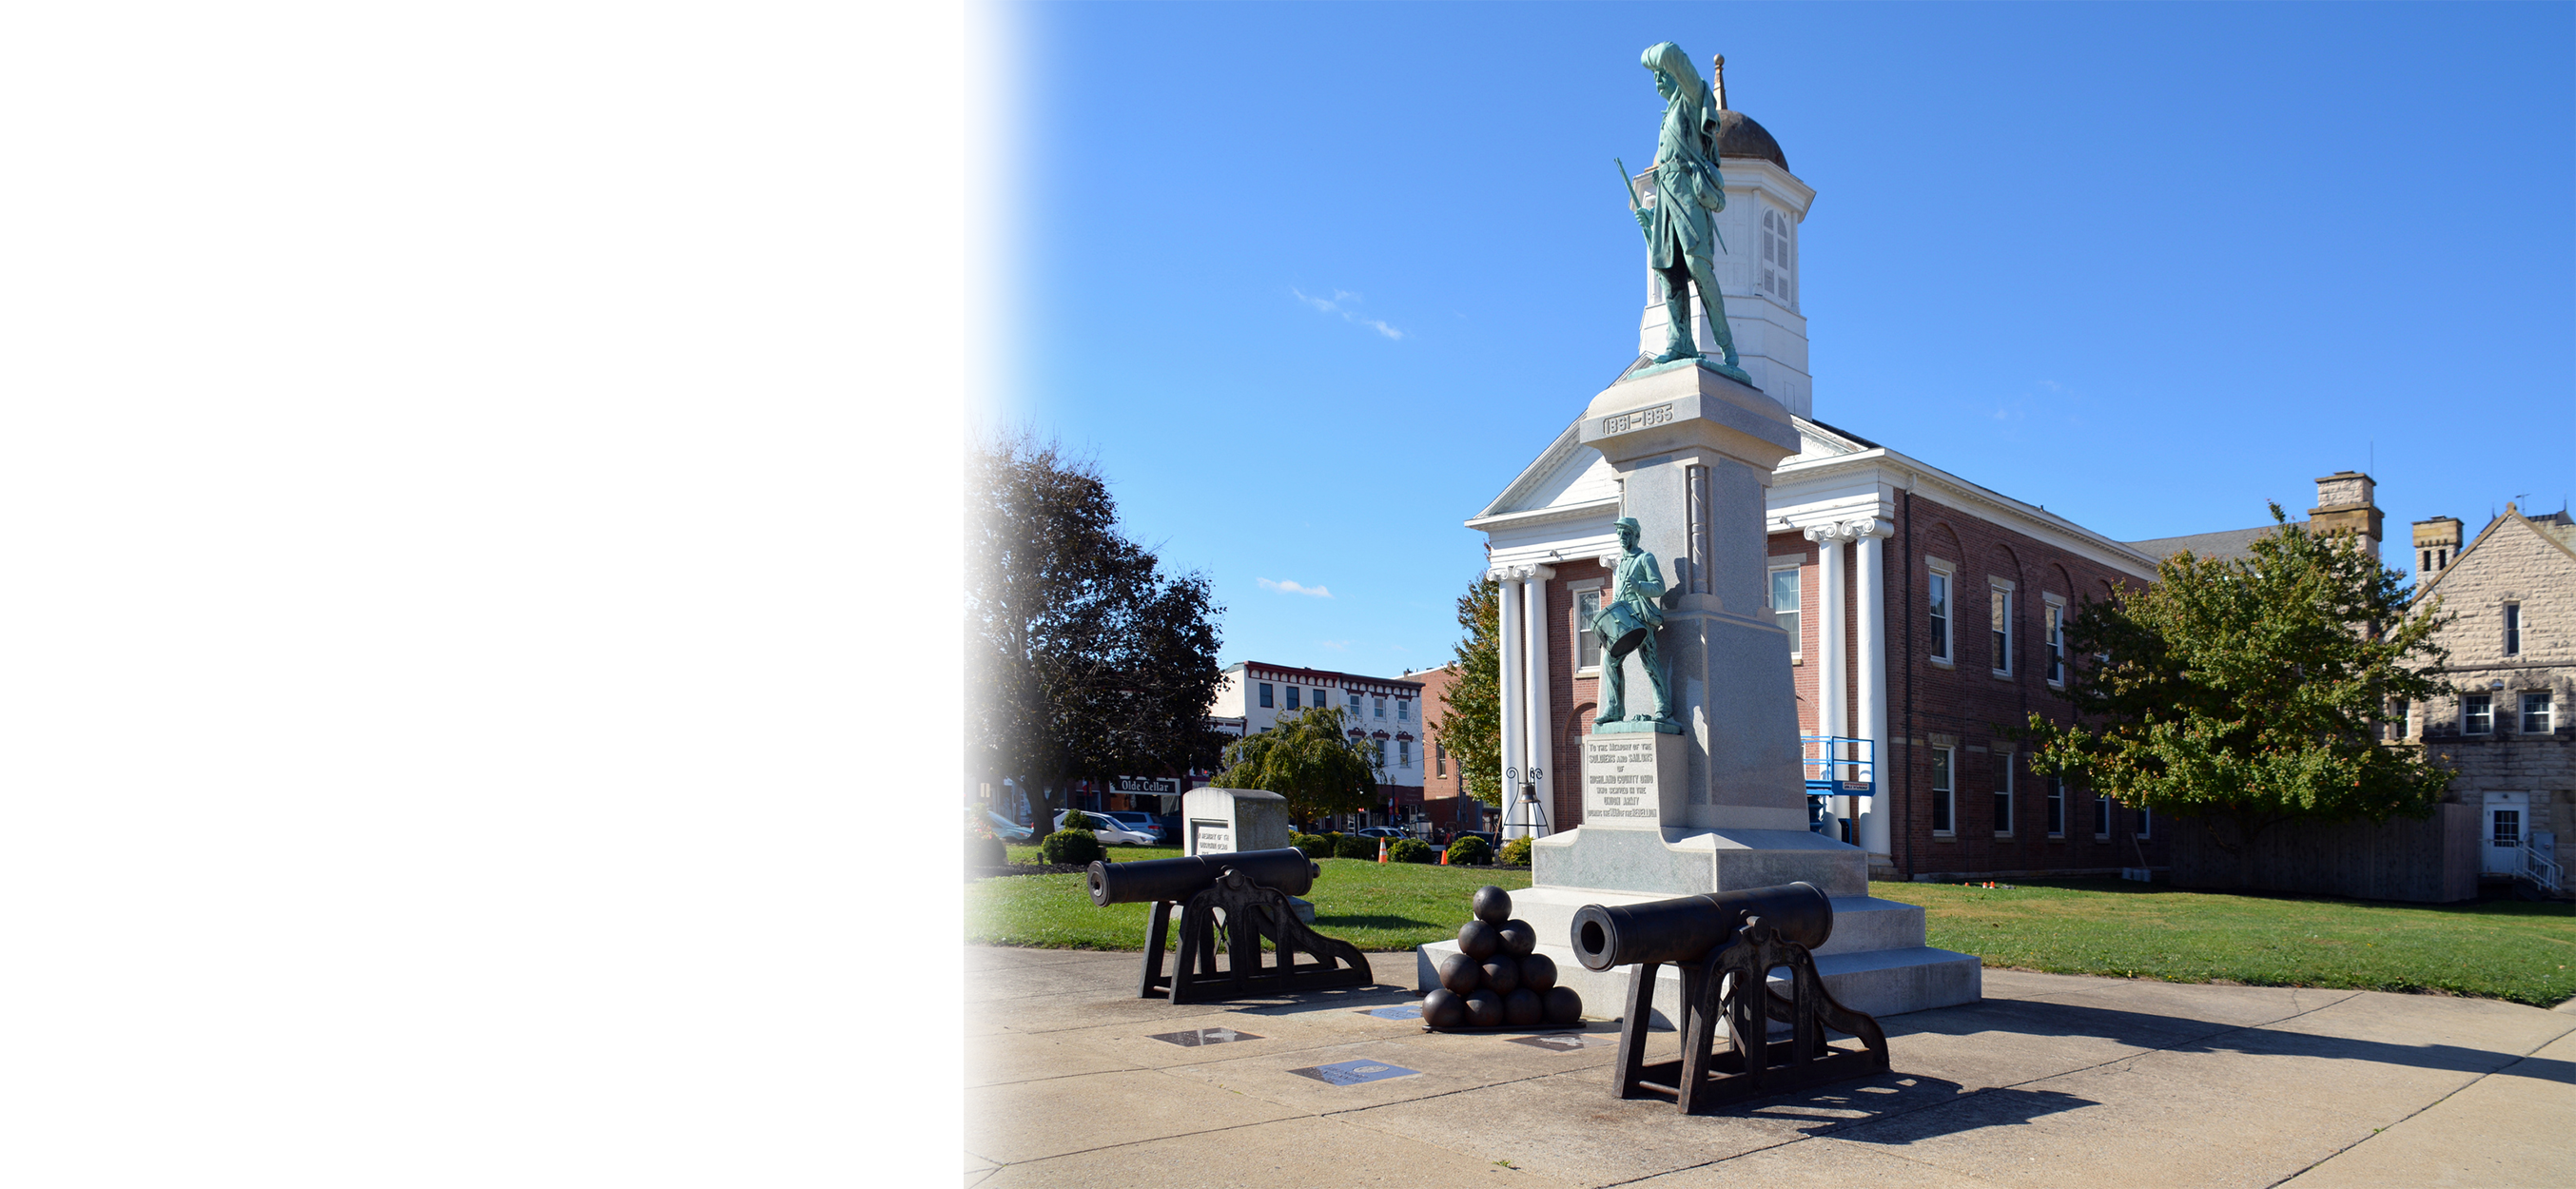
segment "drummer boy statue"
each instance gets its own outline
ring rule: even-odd
[[[1655,724],[1658,730],[1679,731],[1679,723],[1672,718],[1668,678],[1661,663],[1654,635],[1665,619],[1661,599],[1667,590],[1656,557],[1638,547],[1640,527],[1636,519],[1622,516],[1614,523],[1623,552],[1615,571],[1611,598],[1599,609],[1590,625],[1604,644],[1602,711],[1595,720],[1596,727],[1626,721]],[[1631,652],[1638,653],[1655,696],[1655,713],[1624,714],[1625,658]]]

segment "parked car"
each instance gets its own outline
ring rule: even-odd
[[[1356,836],[1374,838],[1399,839],[1412,836],[1405,830],[1397,827],[1373,826],[1350,832]]]
[[[1484,831],[1459,831],[1452,835],[1452,841],[1467,837],[1476,837],[1485,841],[1489,848],[1499,850],[1500,840],[1496,833]]]
[[[1130,829],[1124,824],[1101,814],[1084,811],[1064,811],[1055,816],[1056,829],[1089,827],[1103,845],[1150,845],[1155,840],[1147,835]],[[1082,826],[1071,825],[1075,821],[1081,822]]]
[[[1124,824],[1133,831],[1147,834],[1158,844],[1169,836],[1152,815],[1137,811],[1108,811],[1105,815]]]
[[[989,810],[984,813],[989,826],[1000,839],[1007,843],[1026,843],[1032,840],[1036,833],[1033,827],[1017,823]]]

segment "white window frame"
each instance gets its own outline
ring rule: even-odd
[[[1807,623],[1803,608],[1804,558],[1800,557],[1773,558],[1766,573],[1765,602],[1777,622],[1777,618],[1781,613],[1774,603],[1776,593],[1777,575],[1785,572],[1794,574],[1799,594],[1800,608],[1790,613],[1798,616],[1799,630],[1790,634],[1791,658],[1793,664],[1802,664],[1804,627]]]
[[[1950,668],[1954,662],[1957,627],[1956,603],[1957,593],[1956,566],[1941,559],[1926,557],[1927,573],[1926,604],[1927,618],[1936,617],[1941,621],[1941,636],[1937,649],[1927,652],[1927,660],[1938,667]],[[1937,577],[1942,581],[1943,587],[1937,612],[1931,597],[1930,577]]]
[[[1600,671],[1600,656],[1604,650],[1595,636],[1583,608],[1586,595],[1594,596],[1596,608],[1608,595],[1606,579],[1590,579],[1569,583],[1568,588],[1572,612],[1575,618],[1572,656],[1577,676],[1598,675]],[[1584,661],[1584,653],[1587,640],[1591,641],[1593,657],[1589,664]]]
[[[2049,776],[2045,788],[2045,802],[2050,823],[2045,825],[2045,833],[2048,838],[2063,839],[2066,835],[2066,807],[2065,784],[2062,777]]]
[[[1348,712],[1351,725],[1357,725],[1362,719],[1362,695],[1356,691],[1348,692]]]
[[[2151,812],[2146,806],[2139,806],[2138,811],[2138,824],[2136,837],[2141,840],[2152,840],[2152,825]]]
[[[1411,748],[1411,740],[1398,740],[1398,767],[1412,767]]]
[[[1933,837],[1956,837],[1956,825],[1957,747],[1931,747],[1935,764],[1932,791],[1936,799],[1935,810],[1947,810],[1943,815],[1949,823],[1949,828],[1933,828]]]
[[[2048,686],[2063,689],[2067,683],[2069,653],[2065,636],[2067,603],[2064,597],[2043,591],[2045,638],[2044,643],[2045,665],[2043,674]]]
[[[2492,694],[2485,692],[2463,694],[2460,700],[2460,729],[2463,736],[2488,736],[2494,734],[2494,711]],[[2470,707],[2472,702],[2485,702],[2484,727],[2476,728],[2477,716],[2472,715]]]
[[[1374,698],[1374,718],[1380,720],[1386,719],[1386,711],[1387,699],[1381,696]]]
[[[2015,835],[2016,769],[2014,753],[1997,749],[1993,754],[1998,762],[2000,781],[1994,792],[1996,813],[1995,838],[2010,838]]]
[[[2113,800],[2095,789],[2092,794],[2095,804],[2093,838],[2098,841],[2105,841],[2110,838]]]
[[[2016,591],[2013,581],[1989,576],[1989,642],[1993,645],[1996,633],[1993,627],[1995,594],[2003,597],[2003,627],[2000,634],[2002,638],[1998,658],[2001,663],[1992,667],[1991,672],[1994,676],[2009,679],[2013,677],[2015,611],[2014,598]]]
[[[2555,700],[2550,689],[2520,691],[2518,722],[2521,734],[2545,734],[2554,730]],[[2530,702],[2535,697],[2541,699],[2540,726],[2534,728]]]
[[[1412,720],[1410,716],[1411,700],[1399,697],[1396,701],[1397,714],[1396,718],[1399,724],[1409,724]]]

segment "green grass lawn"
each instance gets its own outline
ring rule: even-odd
[[[1529,886],[1529,871],[1334,859],[1321,861],[1322,873],[1305,897],[1315,905],[1317,930],[1367,951],[1408,949],[1426,942],[1451,938],[1472,915],[1470,900],[1476,889],[1489,883],[1512,891]],[[1149,905],[1132,904],[1098,908],[1091,903],[1082,874],[1064,874],[996,877],[966,884],[967,941],[974,943],[1077,949],[1140,950],[1144,947]],[[1121,862],[1177,856],[1178,847],[1110,847],[1110,859]],[[1010,847],[1012,862],[1036,863],[1034,847]]]
[[[1930,945],[1979,955],[1986,966],[2196,982],[2430,992],[2487,997],[2546,1007],[2576,995],[2576,907],[2511,901],[2432,906],[2183,891],[2125,880],[2027,882],[2012,890],[1912,883],[1873,883],[1874,895],[1925,907]]]
[[[1874,895],[1924,906],[1932,946],[1978,954],[1987,966],[2168,980],[2443,993],[2488,997],[2546,1007],[2576,995],[2576,907],[2509,901],[2435,907],[2186,891],[2123,880],[2028,882],[2012,890],[1911,883],[1873,883]],[[1319,931],[1369,950],[1394,950],[1452,937],[1470,914],[1469,897],[1486,882],[1516,891],[1530,883],[1527,870],[1393,864],[1327,859],[1312,893]],[[1142,949],[1148,905],[1092,906],[1079,874],[997,877],[966,885],[969,943],[1112,950]],[[1118,847],[1110,857],[1121,862],[1178,855],[1177,847]],[[1035,863],[1034,847],[1011,847],[1012,862]]]

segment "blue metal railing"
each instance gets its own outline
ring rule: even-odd
[[[1819,833],[1830,833],[1826,819],[1827,799],[1834,796],[1874,796],[1875,780],[1874,741],[1870,739],[1824,735],[1801,736],[1802,760],[1810,814],[1810,830]]]

